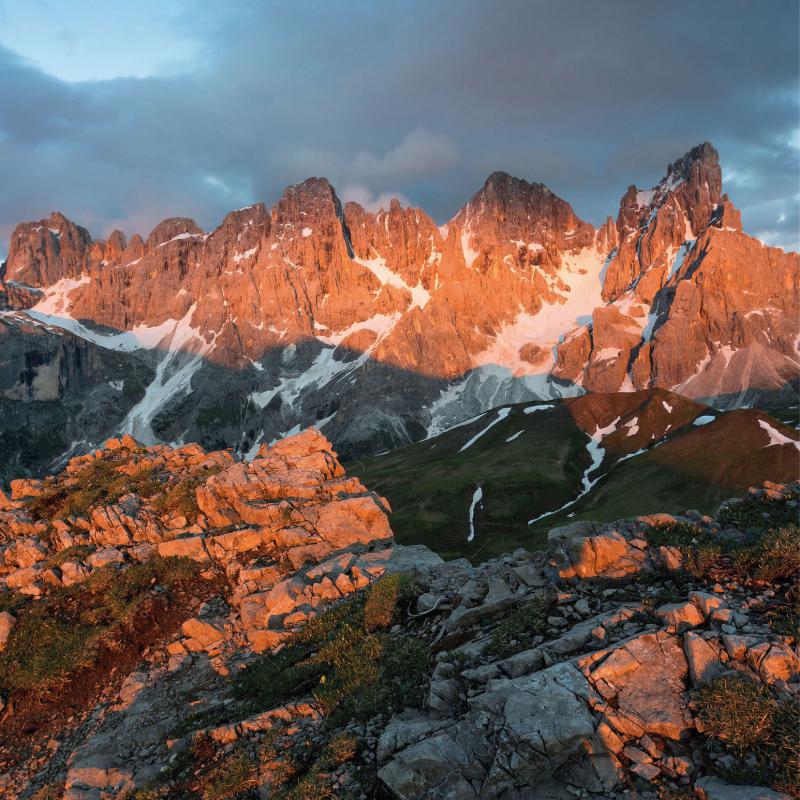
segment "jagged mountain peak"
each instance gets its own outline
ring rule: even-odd
[[[497,244],[522,243],[526,246],[540,246],[551,252],[549,258],[556,265],[560,259],[555,254],[555,250],[580,249],[594,243],[595,229],[576,215],[570,204],[551,191],[544,183],[531,182],[497,170],[489,176],[482,187],[458,213],[451,222],[467,233],[474,242],[471,247],[477,251]]]
[[[491,172],[484,184],[484,189],[489,190],[508,190],[521,189],[529,191],[537,191],[546,195],[552,193],[544,183],[532,181],[528,181],[501,170]]]
[[[722,179],[718,153],[712,145],[706,142],[692,148],[681,157],[670,163],[663,178],[649,190],[640,189],[635,185],[630,185],[621,201],[618,219],[618,228],[621,237],[647,223],[654,211],[671,201],[682,209],[692,226],[692,231],[696,235],[708,224],[721,196],[722,188]]]
[[[232,224],[246,223],[251,220],[254,222],[269,216],[269,210],[263,202],[259,201],[250,205],[237,209],[226,214],[220,227]]]
[[[719,156],[718,152],[712,144],[708,142],[704,142],[687,151],[681,158],[677,159],[670,164],[667,169],[667,177],[676,176],[688,178],[695,164],[699,164],[711,169],[719,168]]]
[[[310,177],[304,180],[286,187],[277,205],[287,201],[292,201],[299,198],[338,202],[338,196],[333,186],[327,178],[323,177]]]
[[[548,204],[570,206],[567,202],[553,193],[543,182],[532,182],[512,175],[504,171],[494,171],[487,178],[483,185],[475,194],[464,208],[474,210],[482,207],[490,209],[517,203],[526,206],[540,206]]]
[[[187,238],[195,236],[202,236],[204,232],[191,218],[179,217],[174,217],[165,219],[156,225],[151,232],[148,237],[146,245],[149,250],[155,249],[157,247],[179,237]]]

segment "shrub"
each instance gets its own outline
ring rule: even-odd
[[[800,771],[800,739],[797,735],[800,725],[800,702],[795,698],[776,698],[767,687],[738,676],[721,676],[697,692],[696,700],[706,735],[719,742],[726,750],[739,759],[748,759],[749,765],[738,772],[743,778],[784,786],[796,785]]]
[[[154,782],[152,782],[142,786],[131,795],[125,796],[125,800],[160,800],[168,795],[168,791],[166,787]]]
[[[362,600],[359,596],[331,606],[310,619],[301,627],[293,633],[279,653],[265,656],[257,660],[236,675],[233,688],[234,696],[249,701],[251,708],[259,710],[269,708],[311,689],[318,682],[323,670],[313,657],[337,632],[346,621],[359,613],[358,605]]]
[[[541,634],[547,629],[547,618],[550,614],[555,604],[554,594],[546,592],[536,596],[513,610],[494,630],[486,650],[487,654],[495,658],[505,658],[527,649],[531,647],[533,638],[537,635]]]
[[[683,564],[684,568],[689,574],[698,579],[703,579],[707,577],[712,568],[718,565],[722,554],[721,546],[715,544],[704,544],[694,548],[686,548],[683,552]]]
[[[113,503],[125,494],[135,493],[144,498],[149,498],[160,490],[161,485],[152,467],[145,468],[133,476],[118,471],[119,464],[112,458],[98,458],[87,465],[77,474],[73,485],[53,484],[47,487],[42,495],[33,499],[28,507],[33,516],[41,519],[48,520],[74,515],[78,516],[85,515],[90,508],[100,503]]]
[[[690,786],[686,786],[674,784],[662,784],[657,787],[657,795],[660,800],[696,800],[699,796],[697,792]]]
[[[307,749],[300,759],[286,758],[281,759],[276,747],[271,741],[263,754],[267,761],[280,760],[272,772],[269,797],[275,800],[334,800],[342,796],[332,785],[330,773],[343,764],[353,760],[358,750],[358,743],[355,738],[344,734],[336,734],[327,742],[319,755],[315,759],[313,750]],[[294,785],[289,785],[294,780]]]
[[[43,786],[32,795],[30,796],[30,800],[60,800],[63,794],[63,783],[50,783]]]
[[[352,760],[355,756],[358,750],[358,742],[354,737],[343,734],[337,734],[330,739],[323,753],[322,764],[323,768],[327,770],[332,770]]]
[[[717,679],[698,692],[698,702],[705,731],[710,735],[725,742],[727,748],[739,756],[745,756],[761,741],[769,730],[772,715],[775,709],[776,702],[766,687],[735,676],[726,676]]]
[[[13,614],[24,607],[31,601],[30,597],[11,590],[0,590],[0,611],[5,611]]]
[[[86,545],[73,545],[60,551],[53,553],[45,560],[44,565],[49,568],[58,567],[68,561],[75,560],[83,560],[93,551],[93,547]]]
[[[779,602],[767,611],[765,615],[766,621],[772,631],[778,635],[787,636],[797,641],[800,641],[800,608],[797,603],[785,602]]]
[[[737,552],[734,559],[737,568],[744,576],[770,582],[800,576],[800,527],[792,526],[768,530],[755,545],[743,549]]]
[[[367,589],[366,601],[364,609],[364,621],[366,630],[371,631],[390,627],[394,621],[397,608],[400,603],[409,602],[419,596],[419,591],[411,578],[404,574],[395,574],[382,578]]]
[[[194,522],[200,512],[197,502],[196,489],[204,483],[208,477],[218,473],[221,468],[217,466],[205,467],[200,474],[182,480],[154,499],[153,504],[157,510],[165,514],[179,514],[186,517],[189,521]]]
[[[651,527],[647,534],[648,541],[654,546],[676,547],[681,551],[684,569],[695,578],[702,579],[706,577],[711,569],[719,563],[722,551],[719,541],[708,531],[694,524],[677,522],[656,525]]]
[[[737,501],[724,504],[717,514],[718,520],[723,524],[737,527],[743,531],[755,528],[760,529],[776,528],[797,523],[797,510],[789,506],[782,500],[770,500],[765,498],[761,500],[743,502]]]

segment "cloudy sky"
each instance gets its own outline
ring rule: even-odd
[[[392,194],[424,208],[440,223],[452,216],[495,168],[546,183],[591,223],[616,214],[619,199],[630,182],[649,188],[662,176],[666,164],[705,139],[720,150],[725,188],[742,211],[745,228],[769,243],[798,249],[800,136],[798,62],[798,3],[793,0],[616,1],[576,0],[363,0],[168,0],[0,0],[0,259],[15,224],[60,210],[101,237],[114,228],[144,233],[166,216],[191,216],[208,230],[229,210],[260,200],[273,204],[286,186],[312,175],[328,176],[341,196],[377,208]]]

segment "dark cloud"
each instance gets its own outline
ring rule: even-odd
[[[374,206],[396,193],[429,211],[439,222],[451,216],[496,168],[546,183],[593,223],[613,214],[628,183],[650,186],[660,178],[666,165],[696,143],[709,139],[720,149],[727,189],[742,210],[746,228],[773,243],[797,247],[800,122],[798,115],[798,4],[782,2],[594,2],[587,0],[488,3],[469,0],[429,2],[194,2],[175,18],[199,40],[197,64],[181,75],[65,84],[0,47],[0,254],[15,223],[58,209],[102,235],[115,226],[145,232],[165,215],[190,215],[208,229],[228,210],[258,199],[273,203],[286,185],[311,175],[327,175],[344,195]]]

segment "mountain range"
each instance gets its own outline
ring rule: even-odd
[[[663,179],[650,190],[628,187],[616,216],[595,229],[545,186],[497,172],[447,224],[439,226],[423,211],[395,202],[373,214],[354,202],[342,203],[326,178],[312,178],[288,188],[272,210],[260,203],[229,213],[215,231],[205,233],[189,218],[166,219],[145,238],[116,231],[101,241],[59,213],[15,228],[0,280],[0,479],[45,472],[114,435],[128,433],[143,444],[195,442],[253,457],[259,446],[312,425],[319,427],[346,458],[368,455],[436,435],[495,406],[659,387],[723,410],[743,406],[778,407],[797,402],[800,256],[767,245],[743,232],[739,213],[724,193],[718,153],[706,142],[670,164]]]

